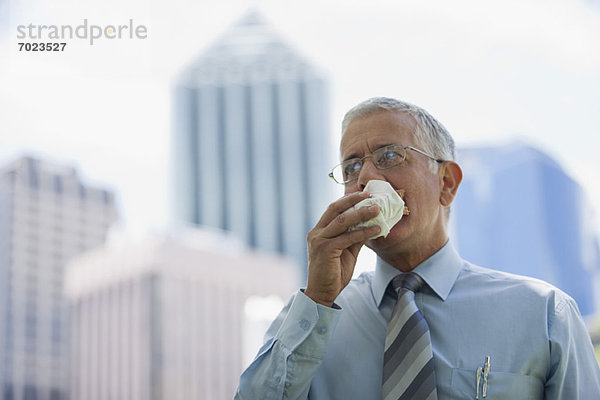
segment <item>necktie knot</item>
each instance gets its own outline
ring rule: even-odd
[[[393,279],[392,284],[393,288],[397,293],[399,289],[404,289],[409,290],[415,293],[419,291],[422,287],[424,283],[423,279],[418,275],[414,273],[411,272],[398,275]]]

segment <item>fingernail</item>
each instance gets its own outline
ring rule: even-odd
[[[368,210],[371,211],[375,211],[379,208],[378,207],[377,205],[372,205],[368,207]]]

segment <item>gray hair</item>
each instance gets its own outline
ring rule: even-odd
[[[400,112],[405,112],[412,116],[416,123],[416,128],[413,133],[418,143],[422,145],[425,151],[437,158],[454,161],[456,156],[455,153],[455,144],[453,139],[445,127],[425,110],[413,104],[386,97],[374,97],[360,103],[348,111],[345,115],[342,124],[342,136],[350,124],[355,119],[368,116],[375,113],[383,111]],[[430,160],[430,168],[434,173],[437,169],[437,162]]]

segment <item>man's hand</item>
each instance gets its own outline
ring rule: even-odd
[[[347,233],[348,228],[362,222],[374,218],[380,211],[378,206],[368,207],[342,214],[346,210],[370,196],[368,192],[357,192],[345,196],[330,205],[314,228],[309,232],[307,237],[309,262],[308,271],[308,282],[305,294],[317,303],[331,307],[334,301],[342,290],[347,286],[352,277],[358,253],[368,238],[380,232],[380,226],[370,227]]]

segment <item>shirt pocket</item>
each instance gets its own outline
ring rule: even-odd
[[[499,372],[489,372],[487,380],[487,395],[485,400],[520,400],[543,399],[543,383],[538,379],[528,375]],[[452,398],[461,399],[475,399],[476,393],[476,370],[462,369],[456,368],[452,370],[451,383],[451,390]],[[481,376],[479,395],[479,399],[483,400],[483,376]]]

